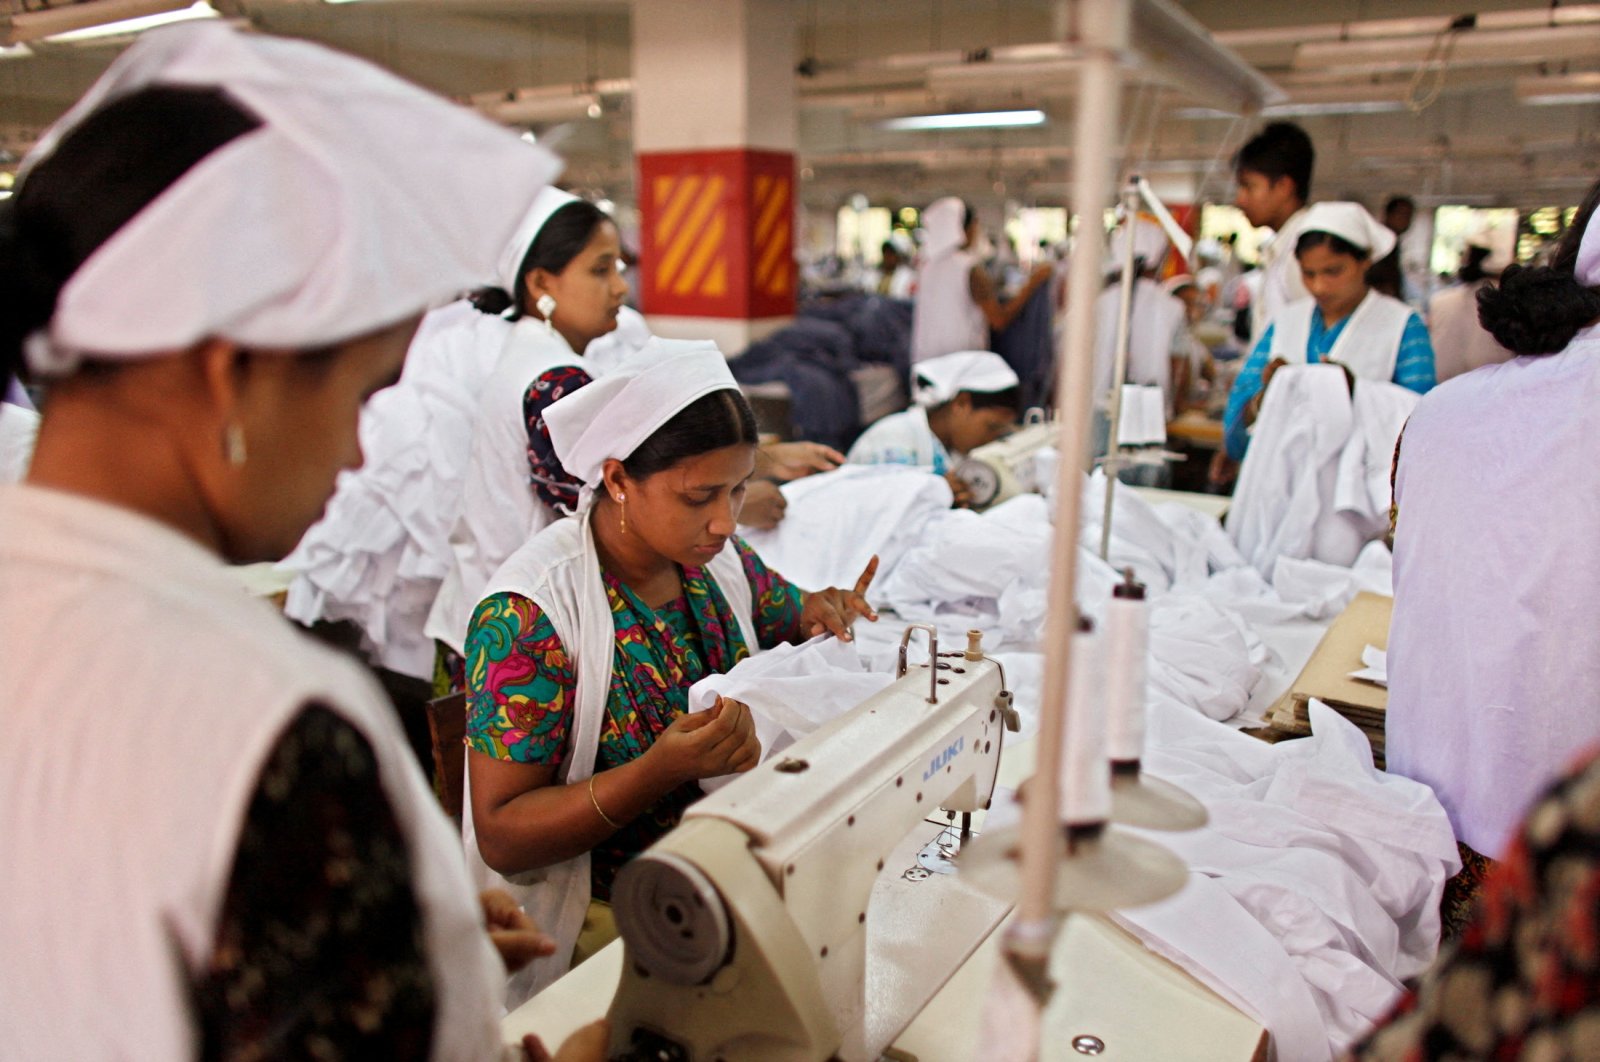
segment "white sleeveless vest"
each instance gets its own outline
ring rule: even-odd
[[[512,593],[529,599],[546,614],[566,651],[576,676],[575,716],[570,727],[566,755],[558,777],[559,784],[583,783],[593,774],[615,655],[615,630],[595,548],[589,509],[551,524],[514,553],[494,575],[483,594]],[[462,833],[468,864],[483,887],[501,887],[515,895],[538,926],[556,941],[556,952],[511,977],[505,1002],[510,1010],[566,973],[590,897],[590,862],[588,854],[506,880],[482,861],[476,841],[469,794]],[[753,594],[737,551],[731,541],[704,569],[732,609],[750,653],[757,653]]]
[[[1413,311],[1404,302],[1370,290],[1355,310],[1324,360],[1337,362],[1348,367],[1358,378],[1388,382],[1392,380],[1404,331]],[[1305,364],[1315,299],[1305,298],[1291,303],[1275,318],[1271,358],[1281,358],[1291,364]]]
[[[18,1059],[182,1059],[196,1048],[186,986],[207,968],[243,822],[262,764],[284,729],[309,701],[328,706],[372,744],[384,792],[406,840],[437,1004],[433,1058],[475,1061],[499,1056],[497,997],[503,978],[450,830],[382,693],[358,666],[298,634],[267,603],[250,598],[216,557],[176,531],[125,510],[35,486],[0,487],[0,700],[6,718],[0,770],[0,1056]]]
[[[970,274],[977,260],[969,253],[957,248],[918,265],[911,340],[912,361],[916,362],[963,350],[984,350],[989,348],[989,329],[982,310],[972,299]]]
[[[560,335],[533,318],[519,319],[507,337],[498,363],[481,391],[479,416],[461,495],[459,514],[449,536],[449,556],[445,558],[446,572],[424,628],[425,634],[461,652],[471,615],[492,573],[520,546],[559,515],[535,499],[530,484],[523,396],[529,384],[542,373],[563,365],[585,364]]]

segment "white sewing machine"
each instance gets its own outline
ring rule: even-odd
[[[1003,438],[973,450],[954,470],[955,474],[969,489],[971,509],[982,511],[1017,495],[1039,489],[1034,460],[1038,451],[1059,441],[1057,429],[1045,420],[1039,410],[1030,410],[1027,419],[1021,427]]]
[[[690,1062],[766,1060],[876,1060],[1003,918],[1010,906],[965,886],[948,865],[956,842],[925,821],[935,808],[969,814],[989,806],[1005,729],[1017,727],[1000,664],[984,656],[976,633],[965,651],[939,652],[930,627],[936,666],[905,665],[906,641],[901,646],[901,678],[893,685],[691,808],[680,826],[624,869],[613,892],[614,913],[625,947],[620,985],[609,1013],[613,1057]]]

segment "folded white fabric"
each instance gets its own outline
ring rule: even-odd
[[[1246,710],[1268,652],[1255,632],[1234,613],[1197,594],[1167,594],[1152,603],[1150,629],[1149,695],[1152,700],[1163,698],[1222,722]]]
[[[881,599],[882,584],[935,516],[949,511],[952,499],[950,486],[942,477],[920,469],[883,465],[846,465],[836,470],[795,480],[782,488],[787,505],[783,521],[772,530],[741,529],[741,534],[771,568],[799,586],[812,589],[852,585],[873,555],[880,559],[877,581],[867,596],[875,602]]]
[[[892,672],[868,672],[856,645],[824,634],[799,645],[784,645],[752,655],[724,674],[709,675],[690,687],[689,709],[696,712],[708,709],[722,696],[748,705],[761,743],[763,760],[879,692],[893,681]],[[735,779],[738,774],[700,780],[701,788],[710,792]]]

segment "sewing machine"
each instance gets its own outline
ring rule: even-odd
[[[985,656],[975,631],[965,651],[939,652],[932,627],[928,631],[932,664],[906,665],[907,641],[902,639],[900,677],[893,685],[692,807],[679,827],[622,870],[612,896],[624,948],[620,983],[609,1013],[613,1057],[699,1062],[876,1060],[1001,921],[1010,906],[964,885],[949,863],[960,834],[926,822],[935,809],[968,816],[989,806],[1005,731],[1019,728],[1000,664]]]
[[[1034,460],[1039,450],[1056,444],[1058,437],[1057,428],[1045,421],[1039,410],[1031,410],[1023,425],[1003,438],[975,449],[954,469],[955,474],[969,489],[971,509],[982,511],[1017,495],[1039,489]]]

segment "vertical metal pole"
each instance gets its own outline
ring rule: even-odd
[[[1094,302],[1101,286],[1104,245],[1101,217],[1111,193],[1109,170],[1113,139],[1118,123],[1121,54],[1128,42],[1131,0],[1077,0],[1075,13],[1084,54],[1073,146],[1073,206],[1079,222],[1069,276],[1069,305],[1063,347],[1058,356],[1057,394],[1060,460],[1058,464],[1056,529],[1053,541],[1049,605],[1045,633],[1046,658],[1036,772],[1023,810],[1021,885],[1016,917],[1005,943],[1012,958],[1042,975],[1054,934],[1053,906],[1060,835],[1060,780],[1072,634],[1076,626],[1075,591],[1082,505],[1082,470],[1086,467],[1093,400]]]
[[[1120,465],[1121,449],[1119,441],[1122,412],[1123,387],[1126,381],[1131,331],[1132,297],[1136,278],[1134,274],[1135,252],[1134,228],[1136,224],[1139,196],[1136,177],[1130,179],[1123,193],[1124,218],[1123,222],[1124,248],[1114,358],[1108,414],[1109,424],[1106,457],[1102,470],[1105,477],[1105,484],[1100,547],[1100,558],[1108,560],[1112,526],[1114,492]]]

